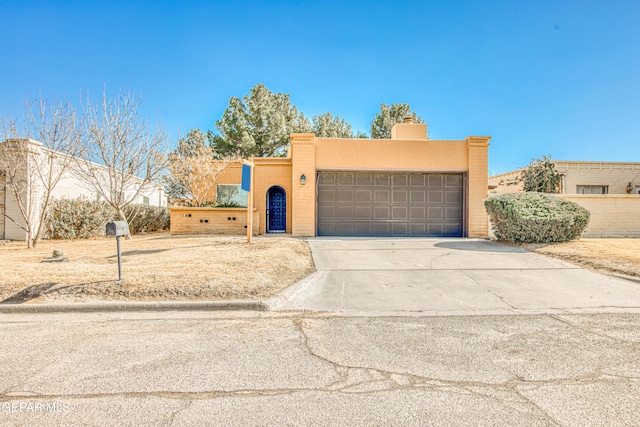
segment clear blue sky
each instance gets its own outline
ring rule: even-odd
[[[105,85],[112,96],[119,90],[140,92],[143,99],[143,115],[162,123],[173,139],[193,128],[214,129],[231,96],[244,96],[254,84],[263,83],[271,91],[290,93],[292,102],[309,117],[329,111],[344,118],[358,130],[369,132],[369,125],[381,103],[407,103],[426,121],[433,139],[460,139],[470,135],[491,135],[489,173],[500,173],[526,165],[531,158],[549,154],[558,160],[593,160],[640,161],[640,1],[606,0],[405,1],[371,2],[339,1],[102,1],[0,1],[0,53],[0,114],[20,115],[26,97],[33,98],[40,92],[48,99],[68,99],[77,104],[81,90],[99,98]]]

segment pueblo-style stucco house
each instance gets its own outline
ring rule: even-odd
[[[577,203],[590,211],[591,216],[589,224],[582,237],[640,237],[640,223],[637,216],[640,211],[640,162],[560,161],[553,161],[561,179],[559,189],[559,196],[567,200]],[[523,168],[513,171],[489,177],[489,195],[495,195],[525,191],[522,176]]]
[[[288,233],[295,236],[439,236],[487,238],[488,234],[488,221],[483,202],[488,197],[488,149],[490,137],[473,135],[462,140],[432,140],[428,138],[426,125],[414,123],[406,118],[405,123],[394,125],[390,139],[359,139],[319,138],[312,134],[291,134],[288,156],[283,158],[251,158],[254,163],[253,220],[253,233]],[[241,234],[246,231],[246,208],[195,208],[171,207],[171,234]],[[216,183],[216,194],[211,197],[219,203],[235,199],[226,199],[237,190],[241,182],[241,166],[236,164],[226,168]]]
[[[604,195],[609,194],[640,194],[640,162],[609,162],[587,161],[554,161],[558,173],[561,179],[559,193],[564,194]],[[524,191],[524,184],[522,178],[522,173],[525,168],[516,170],[489,177],[489,188],[491,194],[501,194]]]

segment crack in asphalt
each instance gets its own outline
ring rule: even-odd
[[[43,400],[66,399],[93,399],[117,397],[145,398],[154,397],[175,400],[206,400],[229,397],[258,397],[313,392],[356,394],[368,394],[373,392],[403,390],[420,390],[440,392],[447,392],[460,395],[474,395],[496,399],[493,395],[475,390],[473,388],[503,392],[512,392],[523,399],[528,400],[525,396],[521,396],[519,387],[524,390],[534,390],[542,386],[563,385],[617,384],[622,380],[632,383],[640,383],[640,378],[627,377],[607,374],[555,380],[545,380],[535,381],[518,378],[502,383],[486,383],[470,381],[460,381],[436,379],[409,374],[403,374],[390,372],[381,379],[351,383],[340,387],[334,388],[342,382],[337,381],[321,387],[276,388],[272,389],[250,389],[195,391],[132,391],[93,393],[57,393],[17,392],[6,394],[0,394],[0,401],[14,401],[39,399]],[[394,383],[392,387],[348,391],[361,385],[375,384],[382,382]],[[405,377],[408,381],[403,385],[395,379],[388,377],[392,376]],[[349,368],[375,371],[381,373],[386,371],[372,368]]]
[[[556,385],[569,385],[617,382],[621,379],[632,382],[640,382],[640,378],[604,374],[598,370],[591,374],[571,378],[550,380],[527,380],[518,376],[509,381],[501,383],[485,383],[474,381],[456,381],[431,378],[404,372],[388,371],[375,368],[341,364],[319,354],[312,349],[309,343],[309,337],[304,328],[304,319],[296,319],[292,321],[300,333],[302,346],[310,355],[330,365],[335,369],[339,368],[347,371],[347,376],[342,373],[341,379],[329,385],[339,392],[353,393],[353,389],[363,385],[369,386],[365,391],[356,393],[368,393],[372,392],[419,389],[437,392],[444,392],[462,395],[471,395],[496,400],[506,406],[509,405],[503,400],[490,394],[473,390],[472,387],[490,390],[512,393],[520,398],[523,403],[541,414],[545,420],[553,424],[560,424],[534,402],[521,393],[520,388],[524,385],[529,389],[536,389],[541,386]],[[371,381],[366,381],[338,386],[349,379],[348,378],[350,370],[364,370],[368,373],[374,373],[381,376],[381,379],[372,378]],[[381,383],[387,383],[388,387],[370,387]],[[403,379],[404,385],[398,379]]]
[[[563,425],[555,419],[542,408],[537,404],[526,396],[516,387],[512,389],[508,390],[504,390],[504,391],[513,393],[520,403],[524,404],[526,406],[531,407],[536,411],[540,413],[545,420],[552,425]],[[494,400],[499,399],[498,397],[485,392],[481,390],[476,391],[472,390],[476,394],[481,395],[487,398]]]
[[[636,345],[640,344],[640,341],[627,340],[622,338],[614,337],[602,332],[595,331],[583,326],[574,323],[560,317],[556,315],[548,314],[547,316],[559,322],[569,326],[573,329],[581,331],[603,338],[617,342],[628,344]]]
[[[535,402],[526,396],[525,392],[549,386],[576,386],[594,384],[618,384],[622,381],[635,384],[640,383],[640,378],[604,373],[600,369],[596,369],[585,375],[547,380],[529,380],[514,374],[510,380],[497,383],[440,379],[399,371],[388,370],[352,364],[340,363],[314,349],[311,328],[307,321],[312,319],[298,317],[289,320],[299,335],[299,343],[304,352],[324,364],[335,373],[335,378],[323,386],[291,388],[259,388],[228,390],[188,391],[155,391],[87,393],[41,393],[26,391],[15,391],[22,386],[10,387],[0,394],[0,401],[41,399],[46,400],[61,400],[108,399],[116,397],[143,399],[150,397],[180,401],[180,407],[170,410],[166,416],[166,425],[174,425],[181,413],[188,411],[196,400],[212,400],[226,398],[254,398],[305,393],[340,393],[350,395],[365,395],[382,392],[407,391],[419,391],[431,393],[443,393],[465,397],[473,397],[494,402],[513,411],[528,412],[537,416],[542,421],[550,425],[557,425],[561,424]],[[577,326],[553,316],[548,316],[573,327]]]
[[[175,422],[175,418],[182,412],[186,410],[192,405],[193,401],[194,400],[188,400],[181,405],[181,407],[171,412],[168,416],[167,425],[172,426]]]
[[[418,391],[474,397],[494,401],[506,408],[518,411],[530,411],[550,425],[560,425],[557,421],[534,401],[526,396],[525,392],[549,386],[581,386],[595,384],[618,384],[622,381],[634,384],[640,383],[640,377],[607,373],[597,368],[586,374],[571,377],[541,380],[531,380],[511,373],[511,378],[506,381],[494,383],[487,382],[440,379],[407,372],[389,370],[337,362],[313,347],[314,338],[309,321],[316,318],[299,316],[288,319],[298,334],[300,346],[305,353],[323,363],[335,373],[335,378],[323,385],[312,387],[255,388],[230,390],[183,391],[157,391],[86,393],[77,393],[43,394],[25,390],[19,391],[22,385],[10,386],[0,393],[0,401],[44,399],[48,400],[75,399],[103,399],[117,397],[140,399],[151,397],[181,401],[181,405],[166,415],[167,425],[173,425],[180,414],[189,409],[195,400],[211,400],[223,398],[248,398],[296,394],[301,393],[339,393],[353,395],[364,395],[382,392],[407,391]],[[576,324],[567,319],[552,315],[547,316],[572,328],[610,340],[637,346],[637,342],[617,338]]]

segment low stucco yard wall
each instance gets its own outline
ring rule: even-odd
[[[177,207],[169,207],[171,217],[170,234],[174,235],[189,234],[216,234],[239,235],[246,235],[247,215],[247,208],[199,208]],[[256,208],[253,212],[253,232],[255,235],[259,234],[259,214]]]
[[[588,227],[583,236],[584,237],[640,237],[640,195],[561,195],[564,199],[575,202],[589,210],[591,214],[591,218]]]

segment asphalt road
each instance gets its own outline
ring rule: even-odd
[[[321,314],[164,312],[157,313],[0,314],[0,424],[16,426],[54,425],[247,426],[499,425],[640,426],[640,313],[506,315],[502,316],[342,317]]]

